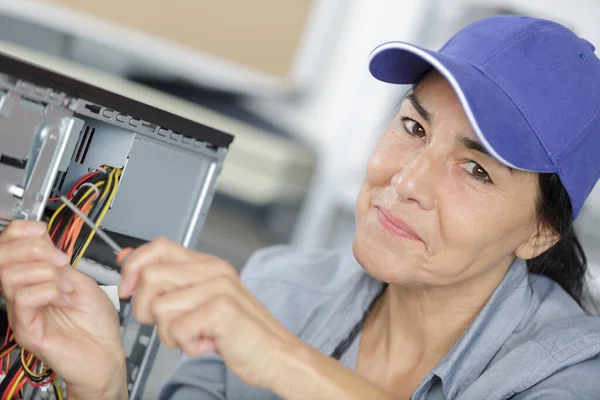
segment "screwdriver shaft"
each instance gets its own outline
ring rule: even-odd
[[[120,254],[123,249],[101,229],[98,227],[84,214],[69,200],[65,196],[61,196],[60,198],[62,202],[78,216],[83,220],[85,224],[97,234],[107,245],[111,247],[115,254]]]

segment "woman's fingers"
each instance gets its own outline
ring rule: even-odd
[[[130,297],[136,289],[140,276],[141,271],[147,266],[153,264],[187,262],[197,260],[201,257],[200,253],[195,252],[165,238],[158,238],[151,242],[137,248],[129,255],[121,269],[121,282],[119,286],[119,293],[122,298]]]
[[[39,328],[41,322],[37,320],[38,311],[42,307],[52,304],[56,306],[64,306],[69,304],[66,294],[73,290],[72,284],[64,279],[65,272],[69,272],[67,267],[59,267],[47,262],[35,262],[26,264],[15,264],[3,269],[2,287],[7,306],[7,310],[11,325],[15,331],[24,329],[28,332],[25,336],[38,335],[34,330]]]
[[[188,355],[192,357],[197,357],[214,350],[215,345],[211,346],[206,343],[207,339],[214,344],[225,334],[232,331],[232,326],[236,320],[238,321],[243,317],[240,313],[240,306],[236,300],[230,297],[214,297],[202,306],[193,311],[183,315],[171,322],[168,327],[167,335],[173,341],[174,345],[180,348]],[[236,332],[236,334],[246,334],[242,332]]]
[[[217,290],[223,291],[227,289],[233,291],[235,284],[239,279],[234,269],[211,263],[205,264],[188,264],[151,265],[147,266],[141,271],[133,307],[134,314],[141,323],[156,323],[152,307],[158,298],[162,301],[173,292],[177,294],[188,293],[186,287],[190,287],[207,282],[211,282],[203,285],[205,294],[213,294]],[[201,296],[199,300],[204,301],[207,296]],[[201,304],[196,302],[193,304]]]
[[[185,315],[203,307],[216,299],[223,301],[227,299],[235,299],[236,309],[239,313],[253,317],[258,321],[263,321],[262,315],[251,300],[245,294],[245,290],[239,281],[223,276],[218,277],[153,298],[144,311],[149,316],[147,322],[156,324],[160,338],[167,346],[172,347],[176,345],[174,338],[170,335],[172,322]]]
[[[28,264],[15,264],[5,267],[0,270],[0,277],[3,294],[6,299],[13,299],[14,294],[24,287],[49,282],[58,283],[60,272],[58,267],[47,262],[38,262]]]
[[[52,282],[47,282],[21,288],[15,295],[13,301],[9,303],[9,322],[15,334],[16,339],[20,345],[33,351],[39,347],[38,339],[43,336],[43,322],[41,319],[40,309],[51,304],[58,305],[65,305],[65,301],[56,283]]]
[[[146,323],[155,323],[162,342],[169,347],[173,347],[177,345],[170,334],[172,322],[176,320],[183,315],[187,314],[199,308],[210,299],[214,297],[220,290],[215,288],[217,282],[209,281],[203,284],[199,284],[168,293],[162,296],[154,298],[144,311],[149,317]]]
[[[38,237],[26,237],[21,239],[17,239],[0,243],[0,275],[3,267],[11,264],[36,261],[43,261],[52,262],[58,266],[68,264],[69,260],[68,256],[54,247],[51,241],[47,240],[43,235]]]
[[[0,243],[32,237],[42,237],[47,235],[47,228],[46,223],[34,221],[17,220],[12,222],[5,228],[0,236]]]

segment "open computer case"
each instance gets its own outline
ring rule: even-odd
[[[160,236],[169,238],[185,246],[195,246],[213,197],[217,180],[232,136],[204,125],[68,77],[13,57],[0,53],[0,230],[15,219],[52,221],[53,233],[58,238],[68,227],[61,223],[59,195],[70,195],[74,199],[80,193],[97,191],[101,181],[107,189],[102,204],[88,204],[81,194],[81,203],[88,206],[89,215],[120,245],[134,247]],[[121,301],[120,308],[121,328],[127,359],[130,398],[139,400],[159,345],[155,329],[151,326],[141,325],[132,318],[130,303]],[[113,251],[81,226],[80,237],[71,237],[71,247],[77,267],[94,278],[101,285],[116,285],[119,277]],[[52,398],[50,385],[35,389],[26,384],[22,396],[31,399]],[[0,317],[3,339],[6,329],[6,316],[4,311]]]

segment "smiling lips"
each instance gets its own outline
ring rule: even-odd
[[[388,210],[383,209],[379,207],[376,207],[377,212],[379,221],[382,228],[393,235],[417,241],[423,241],[412,229],[409,225],[400,218],[396,217]]]

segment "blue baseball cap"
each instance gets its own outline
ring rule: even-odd
[[[577,217],[587,197],[600,177],[600,60],[595,54],[594,46],[560,24],[551,21],[529,17],[501,15],[484,19],[469,25],[457,33],[438,51],[432,51],[403,42],[391,42],[380,45],[371,52],[369,67],[371,73],[376,79],[393,84],[415,84],[432,68],[440,72],[451,84],[480,142],[493,157],[511,168],[542,173],[557,173],[569,196],[572,206],[573,220]]]

